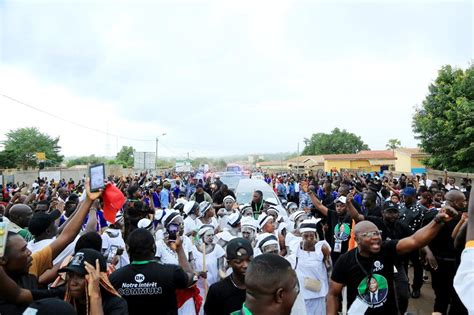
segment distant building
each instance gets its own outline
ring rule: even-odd
[[[395,155],[396,159],[395,166],[395,171],[400,172],[414,173],[416,174],[426,172],[426,167],[423,163],[423,159],[424,160],[430,157],[430,155],[422,151],[418,148],[399,148],[395,150]]]
[[[285,161],[286,165],[287,168],[295,171],[299,169],[300,171],[311,170],[323,169],[324,167],[324,160],[322,155],[301,155],[303,156],[298,156]]]
[[[400,148],[395,150],[371,150],[361,151],[355,154],[338,154],[298,156],[284,161],[277,161],[257,162],[256,167],[266,171],[272,170],[277,171],[289,171],[298,172],[312,171],[321,169],[327,172],[346,170],[369,172],[382,172],[386,170],[411,173],[420,173],[426,171],[423,160],[430,156],[422,151],[418,148]]]
[[[256,167],[262,169],[263,171],[274,170],[287,170],[286,161],[267,161],[265,162],[258,162],[256,163]]]
[[[337,154],[323,155],[324,163],[324,171],[329,172],[335,170],[339,171],[342,169],[363,171],[366,172],[373,172],[375,171],[380,172],[386,170],[395,170],[395,164],[396,158],[392,150],[380,150],[378,151],[362,151],[356,154]]]

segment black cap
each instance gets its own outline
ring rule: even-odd
[[[383,206],[383,211],[394,211],[399,212],[399,205],[398,205],[390,202],[386,202]]]
[[[59,270],[59,272],[73,272],[82,275],[86,275],[87,271],[85,268],[85,261],[95,267],[96,259],[100,260],[99,261],[100,269],[101,272],[106,272],[107,268],[105,257],[99,252],[93,249],[86,248],[82,249],[75,254],[72,259],[66,267]]]
[[[32,217],[30,221],[28,227],[29,232],[36,237],[40,235],[47,230],[49,226],[56,220],[61,216],[61,214],[59,210],[54,210],[49,213],[41,212],[36,212]]]
[[[58,298],[48,298],[35,301],[23,312],[23,314],[50,315],[55,315],[59,314],[66,315],[77,315],[77,313],[73,306],[69,303],[65,301]]]
[[[247,240],[243,238],[234,238],[227,243],[226,252],[226,256],[228,260],[236,259],[240,259],[243,255],[239,252],[240,249],[244,249],[249,257],[253,256],[253,249],[250,242]]]

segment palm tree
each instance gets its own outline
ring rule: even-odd
[[[386,145],[387,149],[389,149],[393,152],[398,148],[401,146],[401,141],[397,139],[389,139]]]

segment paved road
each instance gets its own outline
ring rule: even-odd
[[[435,296],[431,286],[431,277],[429,271],[424,273],[430,277],[424,284],[421,291],[421,297],[418,299],[410,299],[408,309],[412,314],[421,315],[431,314],[433,309],[434,301]],[[412,268],[410,268],[409,273],[411,280],[412,278]]]

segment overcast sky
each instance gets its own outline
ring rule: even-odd
[[[60,136],[63,155],[114,155],[122,145],[131,145],[139,151],[155,151],[155,136],[166,133],[160,140],[159,156],[182,156],[189,152],[191,156],[296,151],[298,141],[303,149],[303,139],[317,132],[330,132],[334,127],[344,128],[361,136],[371,149],[383,149],[389,138],[399,138],[404,146],[417,146],[410,126],[414,107],[422,102],[441,65],[449,64],[466,68],[473,57],[473,1],[241,1],[93,1],[0,1],[0,94],[7,95],[59,117],[104,132],[100,133],[71,124],[0,96],[1,116],[0,141],[8,130],[20,127],[35,126],[54,137]],[[153,141],[133,141],[121,137],[149,140]]]

